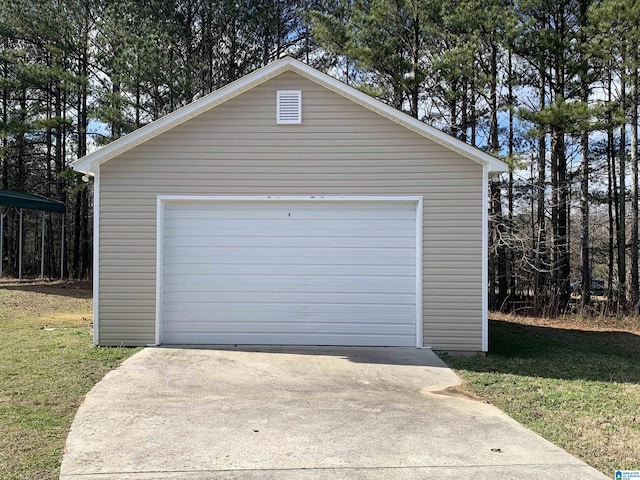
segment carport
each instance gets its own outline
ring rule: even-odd
[[[19,214],[18,257],[18,278],[22,280],[23,220],[23,210],[33,210],[42,212],[41,247],[41,254],[40,277],[44,276],[44,263],[46,212],[58,213],[62,215],[61,222],[61,277],[63,276],[64,268],[64,223],[66,211],[66,205],[62,202],[48,199],[44,197],[37,195],[7,190],[0,190],[0,206],[18,209]],[[3,272],[4,241],[4,220],[6,215],[3,211],[0,215],[0,278]]]

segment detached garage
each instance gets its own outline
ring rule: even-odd
[[[504,171],[506,164],[291,58],[283,58],[75,162],[75,169],[94,174],[94,341],[101,345],[194,344],[354,345],[430,347],[450,351],[487,351],[487,184],[489,176]]]

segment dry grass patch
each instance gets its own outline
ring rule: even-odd
[[[66,437],[74,415],[85,393],[110,370],[137,350],[93,347],[91,337],[91,289],[87,283],[45,282],[13,282],[1,281],[0,286],[0,478],[8,480],[27,479],[56,479]]]
[[[493,315],[490,324],[490,352],[486,357],[450,358],[445,359],[463,379],[467,389],[496,405],[523,424],[582,459],[612,478],[615,469],[640,469],[640,323],[638,318],[597,318],[563,317],[555,319],[541,319],[500,315]]]
[[[571,315],[559,316],[555,318],[543,318],[522,316],[497,312],[491,312],[491,320],[504,321],[525,325],[540,326],[564,329],[574,329],[588,331],[614,331],[634,333],[640,336],[640,316],[593,316]]]

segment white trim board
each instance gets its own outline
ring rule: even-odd
[[[424,272],[423,255],[423,237],[424,233],[423,222],[423,197],[418,197],[416,208],[416,348],[424,348],[423,308],[423,276]]]
[[[213,196],[191,195],[157,195],[156,261],[156,304],[155,327],[155,345],[162,345],[162,332],[163,280],[164,274],[163,267],[164,263],[162,255],[163,251],[165,204],[169,202],[192,202],[196,201],[229,203],[262,201],[267,202],[348,202],[364,201],[369,202],[414,202],[416,215],[416,348],[422,348],[424,334],[423,329],[422,274],[423,276],[422,253],[423,231],[423,196],[417,196]]]
[[[98,165],[94,174],[94,193],[93,226],[93,313],[93,343],[99,346],[99,332],[100,328],[99,321],[99,308],[100,274],[99,270],[100,260],[100,225],[99,221],[100,217],[100,168]]]
[[[487,352],[489,347],[488,318],[488,228],[489,203],[488,180],[488,168],[484,165],[482,174],[483,178],[482,185],[482,257],[482,313],[481,324],[482,332],[481,347],[483,352]]]
[[[166,198],[158,196],[157,201],[156,234],[156,308],[155,331],[155,336],[154,341],[156,346],[160,345],[162,337],[162,327],[163,323],[162,312],[162,299],[164,270],[163,265],[163,258],[162,254],[164,247],[164,207]]]
[[[290,57],[284,57],[269,64],[264,67],[177,110],[77,160],[72,166],[76,170],[92,173],[96,171],[97,166],[213,108],[287,71],[292,71],[405,127],[480,164],[489,166],[489,173],[500,173],[507,170],[507,165],[502,161],[386,104],[340,81]]]
[[[202,200],[207,201],[231,202],[246,201],[250,202],[261,201],[325,201],[335,202],[336,201],[377,201],[420,202],[424,198],[421,196],[360,196],[338,195],[314,195],[310,196],[292,195],[275,195],[251,196],[197,195],[158,195],[157,198],[160,201],[198,201]]]

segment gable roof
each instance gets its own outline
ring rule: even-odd
[[[488,167],[489,174],[497,174],[507,170],[507,165],[500,160],[390,106],[334,78],[290,57],[284,57],[273,62],[141,128],[75,161],[72,165],[75,170],[92,173],[101,164],[225,102],[287,71],[292,71],[411,130],[476,162]]]

